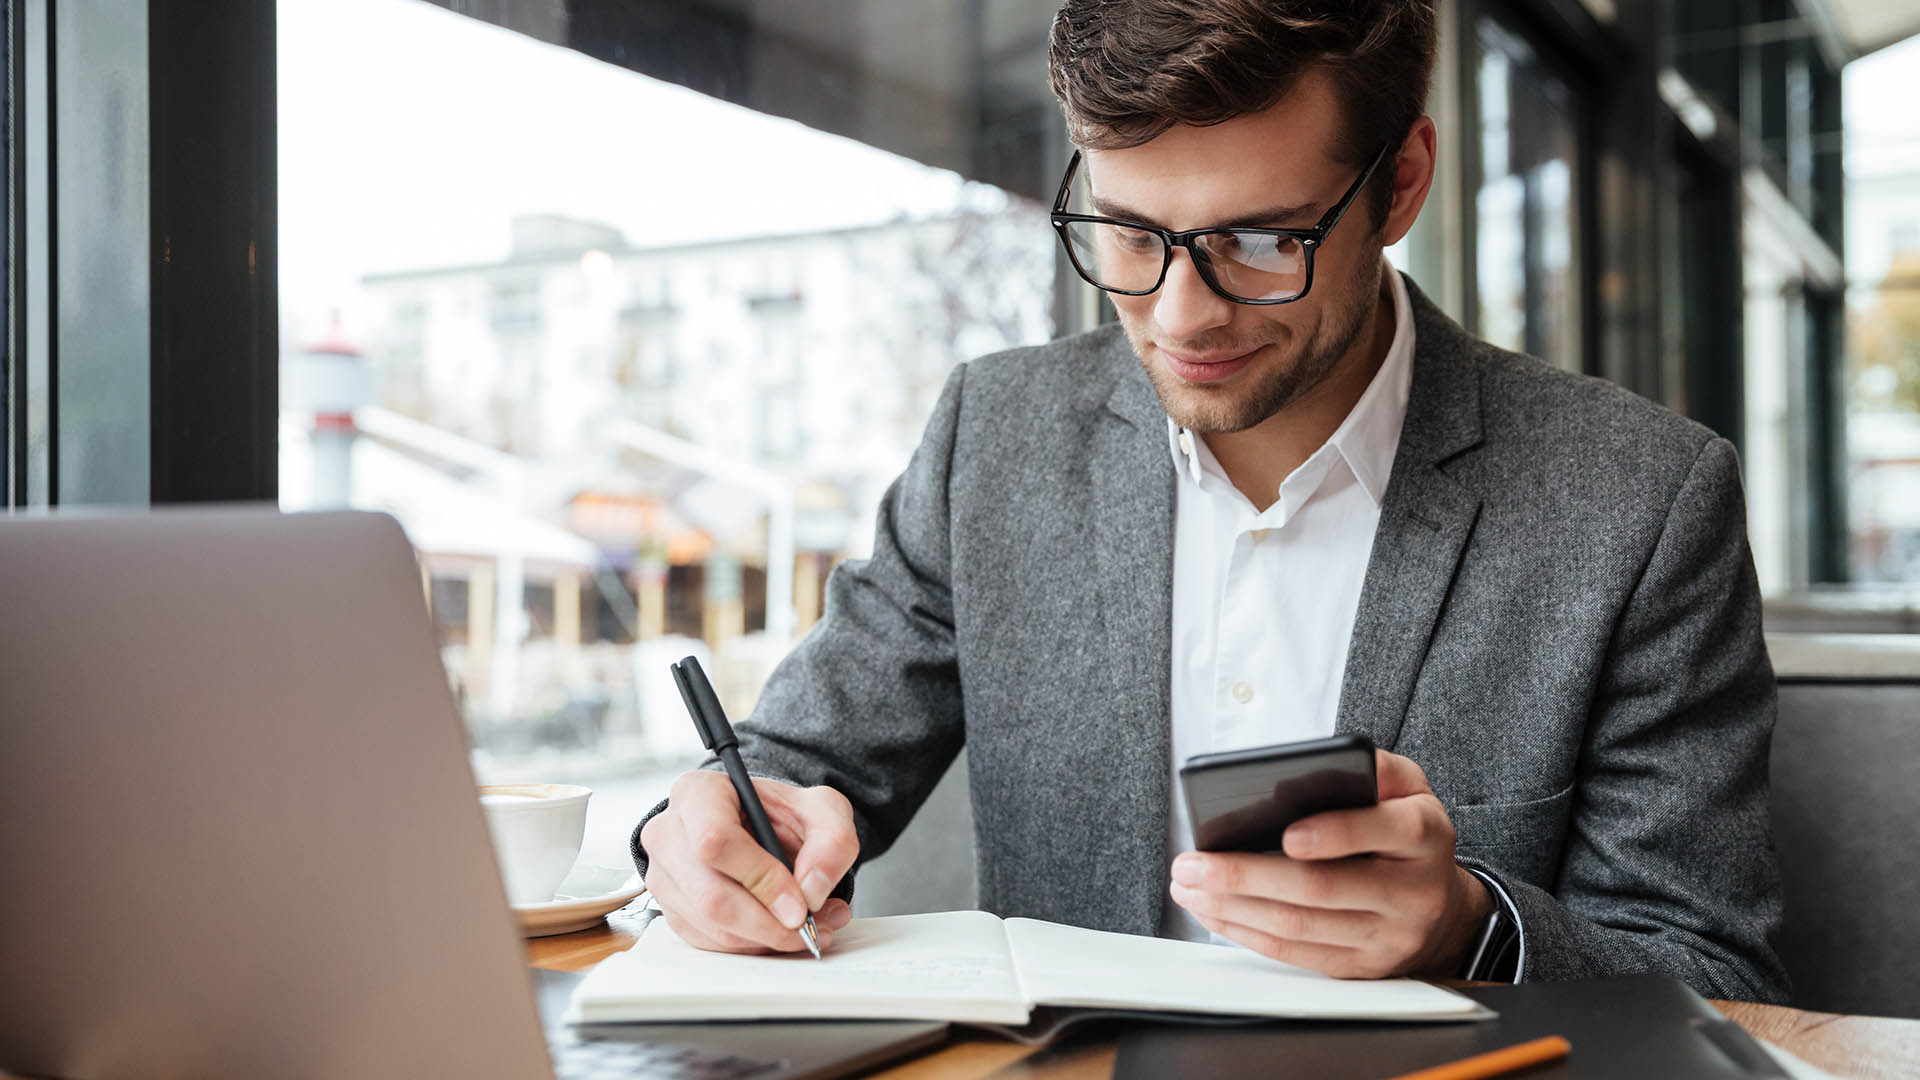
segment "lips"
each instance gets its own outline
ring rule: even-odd
[[[1259,350],[1255,349],[1242,353],[1225,353],[1187,354],[1161,347],[1159,350],[1170,370],[1183,380],[1192,383],[1212,383],[1227,379],[1245,367]]]

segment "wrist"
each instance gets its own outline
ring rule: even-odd
[[[1435,948],[1425,963],[1421,965],[1418,974],[1435,978],[1456,978],[1468,962],[1471,953],[1496,909],[1497,902],[1484,882],[1476,875],[1456,863],[1451,867],[1454,877],[1453,902],[1436,935]]]

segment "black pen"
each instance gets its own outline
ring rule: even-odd
[[[669,667],[705,747],[718,757],[730,778],[757,842],[791,871],[793,867],[759,798],[738,752],[738,741],[711,685],[696,658],[689,656]],[[810,911],[798,932],[815,959],[821,958],[814,918]]]

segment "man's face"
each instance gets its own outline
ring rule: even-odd
[[[1202,433],[1240,431],[1255,426],[1313,390],[1332,372],[1368,323],[1380,288],[1381,244],[1364,191],[1314,254],[1313,282],[1307,296],[1289,304],[1262,306],[1233,303],[1208,289],[1185,250],[1176,250],[1161,289],[1145,297],[1108,294],[1166,412],[1177,424]],[[1091,151],[1083,155],[1096,214],[1149,222],[1176,231],[1231,223],[1309,228],[1347,192],[1359,169],[1334,157],[1343,116],[1328,80],[1312,71],[1276,106],[1211,127],[1178,126],[1145,144],[1125,149]],[[1273,209],[1277,216],[1247,220]]]

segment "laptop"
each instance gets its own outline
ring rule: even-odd
[[[413,550],[393,518],[358,511],[284,515],[270,509],[218,508],[140,513],[64,513],[0,517],[0,999],[0,1072],[80,1078],[166,1076],[540,1077],[609,1075],[785,1078],[836,1075],[932,1045],[945,1034],[940,1024],[625,1026],[576,1030],[542,1023],[520,933],[505,898],[470,773],[464,730],[442,668]]]

